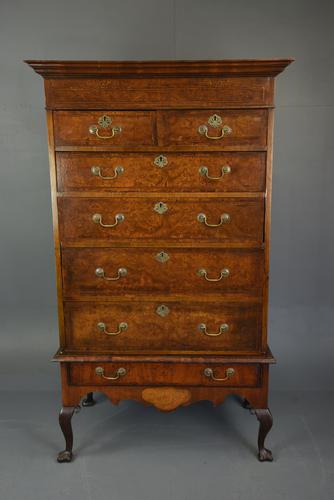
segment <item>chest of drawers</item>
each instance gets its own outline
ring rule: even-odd
[[[33,69],[44,77],[46,100],[57,276],[60,347],[55,357],[60,364],[63,406],[60,413],[60,425],[66,441],[66,449],[58,455],[58,462],[71,461],[73,440],[71,418],[83,397],[82,406],[94,405],[93,392],[103,391],[114,404],[125,399],[137,400],[166,411],[201,400],[208,400],[217,405],[232,393],[240,396],[245,407],[252,409],[259,420],[258,455],[261,461],[272,460],[272,455],[263,443],[273,423],[268,406],[268,369],[274,359],[267,345],[267,323],[274,79],[292,60],[248,61],[190,61],[162,62],[26,61]]]

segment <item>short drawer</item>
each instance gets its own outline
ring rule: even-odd
[[[101,363],[71,363],[69,369],[69,379],[71,385],[103,386],[110,385],[166,386],[171,385],[195,386],[257,387],[260,382],[260,366],[256,364],[247,364],[195,363],[177,363],[133,362],[115,363],[103,362]]]
[[[261,293],[264,280],[263,261],[263,250],[237,250],[174,248],[168,248],[164,250],[153,248],[64,248],[62,252],[62,269],[65,297],[90,295],[94,294],[118,296],[122,294],[142,294],[159,292],[164,294],[173,293],[214,293],[218,294],[224,291],[240,291],[259,296]]]
[[[173,302],[169,301],[155,302],[131,301],[133,302],[66,302],[64,305],[66,344],[67,349],[80,351],[121,353],[128,352],[147,352],[194,351],[239,353],[240,352],[256,352],[261,338],[261,304],[240,304],[212,302]]]
[[[177,110],[160,112],[158,123],[158,136],[160,145],[188,145],[228,147],[255,148],[266,148],[267,139],[267,111],[262,109],[258,110],[207,110],[185,111]]]
[[[154,139],[153,114],[150,112],[140,112],[142,111],[130,112],[102,111],[77,112],[58,111],[54,113],[54,134],[56,146],[117,146],[121,147],[136,146],[148,146],[154,144]]]
[[[260,153],[187,153],[179,154],[162,152],[158,154],[114,153],[105,154],[79,153],[57,153],[56,157],[57,167],[57,184],[59,192],[78,191],[107,191],[111,192],[124,191],[137,192],[141,191],[162,192],[168,191],[187,192],[191,191],[204,192],[260,192],[265,190],[265,171],[266,153]]]
[[[62,241],[81,240],[90,241],[93,246],[95,240],[116,241],[131,239],[144,240],[160,239],[167,240],[197,240],[211,242],[219,242],[223,241],[261,244],[263,240],[264,198],[206,198],[190,197],[184,198],[167,195],[160,197],[128,197],[122,196],[106,198],[81,198],[69,197],[59,198],[58,203],[60,218],[60,236]]]

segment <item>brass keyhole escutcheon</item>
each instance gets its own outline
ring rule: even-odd
[[[155,158],[153,162],[155,166],[160,167],[158,168],[163,168],[168,165],[168,161],[167,157],[161,154],[156,157]]]
[[[208,124],[213,127],[216,128],[220,127],[222,124],[222,119],[219,115],[215,114],[211,116],[210,116],[208,120]]]
[[[155,258],[158,262],[163,263],[167,262],[170,258],[167,252],[162,251],[157,254],[156,254]]]
[[[156,312],[159,316],[164,317],[165,317],[169,314],[170,310],[166,305],[162,304],[156,308]]]
[[[102,115],[98,120],[98,124],[103,128],[108,128],[112,122],[112,118],[107,115]]]
[[[168,211],[168,207],[166,203],[159,201],[161,202],[157,202],[154,206],[154,211],[155,211],[161,215],[167,212]]]

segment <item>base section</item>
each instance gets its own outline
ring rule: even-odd
[[[273,460],[271,451],[265,447],[264,442],[272,426],[272,417],[268,407],[268,383],[269,365],[268,361],[245,359],[179,358],[174,362],[169,358],[165,360],[138,359],[82,360],[74,361],[72,357],[69,362],[61,361],[63,407],[60,414],[59,421],[66,441],[66,449],[58,455],[58,462],[71,462],[73,439],[71,420],[75,409],[83,397],[82,406],[94,406],[93,392],[103,392],[114,405],[123,400],[134,400],[147,405],[152,405],[161,411],[170,412],[181,406],[186,406],[199,401],[208,400],[215,406],[223,403],[229,395],[238,395],[243,401],[243,406],[255,414],[259,422],[258,447],[258,457],[261,462]]]

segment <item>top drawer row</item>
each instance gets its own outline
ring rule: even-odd
[[[243,110],[222,110],[201,110],[139,111],[58,111],[54,112],[54,135],[56,147],[67,147],[78,146],[106,148],[114,147],[116,148],[162,146],[193,146],[203,148],[219,147],[219,149],[235,149],[248,150],[265,149],[267,140],[267,110],[263,109]]]

